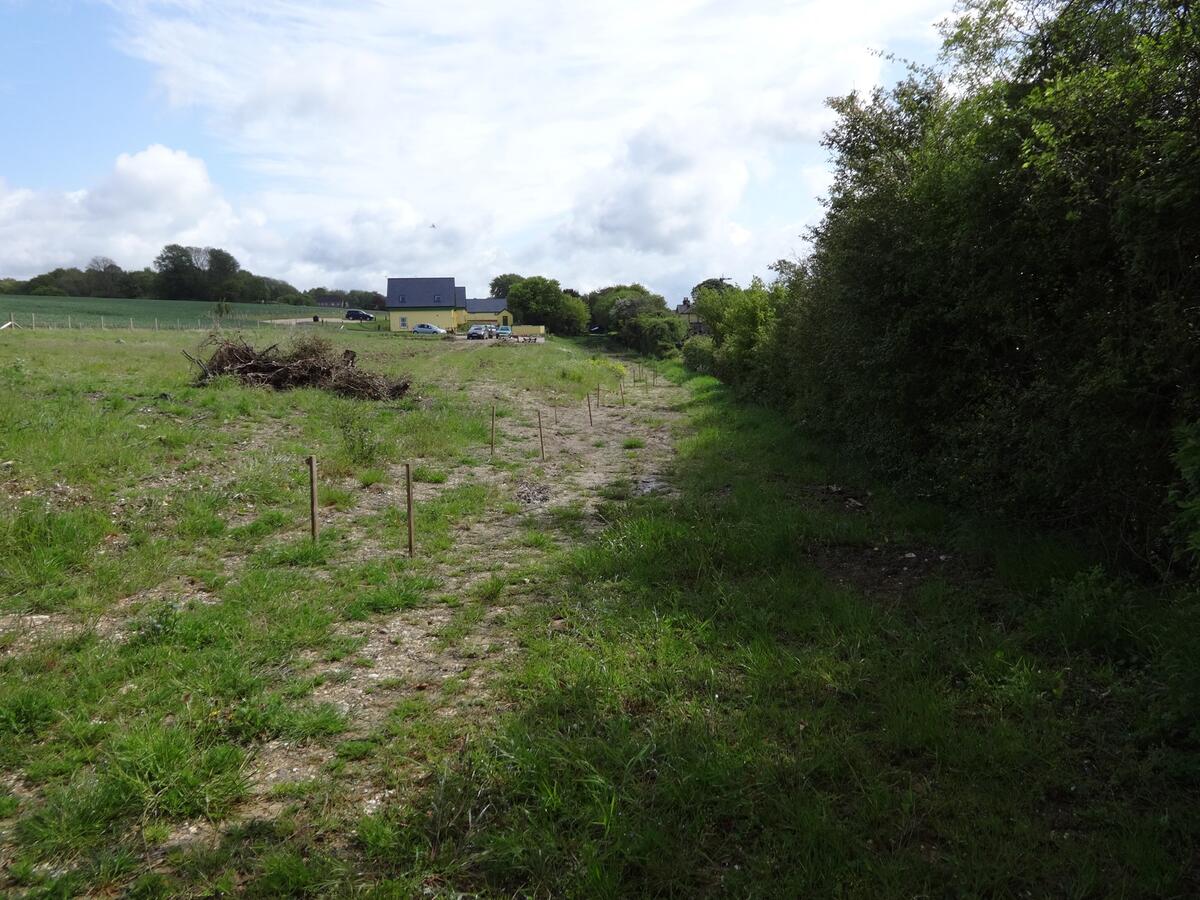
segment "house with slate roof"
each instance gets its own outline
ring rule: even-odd
[[[454,277],[420,277],[416,278],[391,278],[387,279],[386,306],[391,331],[410,331],[418,324],[432,324],[450,331],[474,324],[512,325],[512,317],[503,298],[467,299],[465,286],[456,286]]]

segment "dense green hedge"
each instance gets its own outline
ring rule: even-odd
[[[801,265],[781,264],[778,282],[738,291],[702,292],[698,307],[713,329],[716,372],[748,394],[791,407],[798,416],[873,460],[885,472],[920,483],[943,497],[1092,530],[1115,556],[1164,568],[1175,564],[1200,542],[1200,464],[1195,463],[1200,401],[1200,12],[1178,3],[1013,3],[972,0],[947,33],[945,71],[915,71],[891,89],[833,100],[839,119],[826,138],[838,166],[823,221],[813,232],[813,254]]]

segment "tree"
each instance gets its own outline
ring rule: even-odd
[[[86,291],[89,296],[102,297],[107,298],[125,296],[125,273],[112,259],[102,256],[97,256],[92,258],[88,265],[85,273],[87,286]]]
[[[205,248],[206,262],[206,279],[209,296],[219,300],[228,300],[236,292],[237,284],[235,280],[241,266],[233,255],[224,250],[217,248]]]
[[[171,244],[164,247],[154,262],[154,268],[157,273],[156,288],[161,298],[171,300],[202,299],[205,292],[204,273],[197,265],[192,250],[197,248],[188,248],[178,244]]]
[[[587,328],[588,314],[586,305],[577,298],[568,296],[563,293],[557,281],[539,276],[533,276],[512,285],[507,297],[509,310],[513,314],[515,321],[521,324],[545,325],[551,333],[571,335],[583,332]]]
[[[494,277],[490,283],[490,296],[497,298],[507,298],[512,287],[522,281],[523,277],[514,273],[508,273]]]
[[[728,277],[723,276],[717,277],[709,278],[697,284],[691,289],[690,296],[693,301],[697,300],[701,291],[707,290],[719,292],[734,288]]]

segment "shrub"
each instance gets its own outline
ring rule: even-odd
[[[711,375],[715,373],[715,362],[713,341],[711,337],[704,335],[696,335],[686,340],[683,346],[683,362],[686,369],[699,374]]]
[[[685,323],[676,316],[669,314],[643,314],[627,320],[622,324],[619,333],[620,340],[630,348],[647,355],[662,357],[676,349],[683,340],[686,330]]]

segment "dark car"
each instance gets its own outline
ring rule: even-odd
[[[486,340],[488,336],[487,330],[484,325],[477,324],[470,326],[466,336],[468,340]]]
[[[375,316],[361,309],[348,309],[345,314],[345,319],[355,321],[373,321]]]

